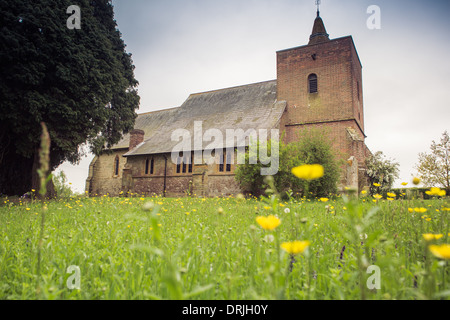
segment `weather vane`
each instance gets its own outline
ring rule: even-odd
[[[321,0],[315,0],[315,4],[317,5],[317,14],[319,17],[319,7],[321,3]]]

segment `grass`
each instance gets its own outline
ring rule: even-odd
[[[449,243],[448,207],[443,199],[427,200],[380,200],[374,203],[371,197],[350,200],[339,197],[328,202],[300,200],[281,202],[275,197],[263,199],[211,198],[148,198],[136,197],[81,197],[45,203],[2,200],[0,208],[0,299],[210,299],[214,300],[265,299],[448,299],[450,294],[447,260],[439,260],[428,251],[428,244]],[[303,254],[291,255],[279,248],[281,243],[295,240],[308,240],[312,243]],[[281,218],[281,225],[272,231],[263,230],[256,222],[256,216],[274,214]],[[69,289],[67,283],[75,273],[66,272],[69,266],[79,266],[81,290]],[[380,289],[369,289],[366,281],[372,282],[371,264],[380,268]],[[45,213],[45,218],[38,274],[38,256],[42,217]],[[428,242],[422,237],[424,233],[443,234],[442,238]],[[425,208],[426,212],[409,212],[408,208]]]

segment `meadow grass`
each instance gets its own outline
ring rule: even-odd
[[[260,199],[224,198],[172,198],[132,196],[128,197],[80,197],[48,202],[43,205],[38,201],[22,202],[3,199],[0,208],[0,299],[210,299],[214,300],[263,299],[448,299],[450,294],[448,279],[448,260],[440,260],[430,253],[427,245],[449,243],[448,207],[444,199],[424,200],[374,200],[371,196],[350,199],[339,197],[334,199],[281,201],[276,197]],[[308,240],[311,244],[303,253],[292,255],[279,248],[281,243],[295,240]],[[282,223],[272,231],[264,230],[256,221],[256,216],[276,215]],[[80,267],[80,289],[68,289],[72,274],[66,270],[72,265]],[[379,290],[366,285],[371,279],[370,265],[379,267],[380,277]],[[39,276],[37,270],[42,214],[45,218],[40,256]],[[427,241],[422,236],[427,233],[442,234],[441,238]]]

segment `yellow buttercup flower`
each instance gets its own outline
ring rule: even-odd
[[[374,197],[374,198],[378,200],[382,198],[382,196],[378,194],[376,194],[372,196]]]
[[[324,202],[326,202],[330,199],[326,198],[320,198],[319,201]]]
[[[263,229],[268,230],[273,230],[281,224],[281,220],[275,216],[273,215],[269,215],[268,217],[262,216],[258,216],[256,219],[256,221]]]
[[[366,190],[362,190],[361,193],[363,195],[364,195],[368,192]]]
[[[376,187],[380,187],[382,185],[378,183],[374,183],[372,184]]]
[[[415,212],[414,211],[414,209],[412,208],[408,208],[408,212],[411,213]]]
[[[428,241],[437,240],[443,237],[443,234],[435,234],[427,233],[422,235],[425,240]]]
[[[448,244],[444,244],[440,245],[430,245],[429,248],[432,254],[439,258],[448,260],[449,258],[450,260],[450,245]]]
[[[324,175],[324,170],[323,166],[319,164],[315,164],[309,165],[305,164],[294,168],[292,168],[292,173],[297,177],[306,180],[312,180],[320,178]]]
[[[409,183],[405,182],[402,182],[401,185],[403,186],[405,186]]]
[[[289,242],[285,242],[281,244],[281,248],[287,252],[291,254],[294,254],[303,253],[305,249],[309,247],[310,243],[310,241],[301,241],[295,240],[297,241]]]
[[[442,197],[446,195],[446,191],[436,187],[433,187],[429,189],[431,190],[426,191],[425,193],[431,196],[440,196]]]
[[[391,193],[389,192],[388,191],[387,196],[391,198],[396,198],[396,194],[395,193]]]
[[[414,211],[420,213],[424,213],[428,210],[427,209],[422,207],[420,208],[414,208]]]

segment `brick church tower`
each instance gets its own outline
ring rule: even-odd
[[[308,45],[277,51],[277,99],[286,101],[287,105],[280,124],[280,130],[285,132],[285,142],[289,143],[297,139],[299,133],[306,128],[318,128],[329,134],[335,149],[348,163],[357,162],[356,171],[360,181],[355,176],[350,177],[344,172],[343,184],[355,186],[359,183],[360,187],[365,183],[361,180],[365,159],[370,153],[364,142],[365,138],[362,87],[362,67],[352,37],[348,36],[335,39],[330,39],[318,10]]]

